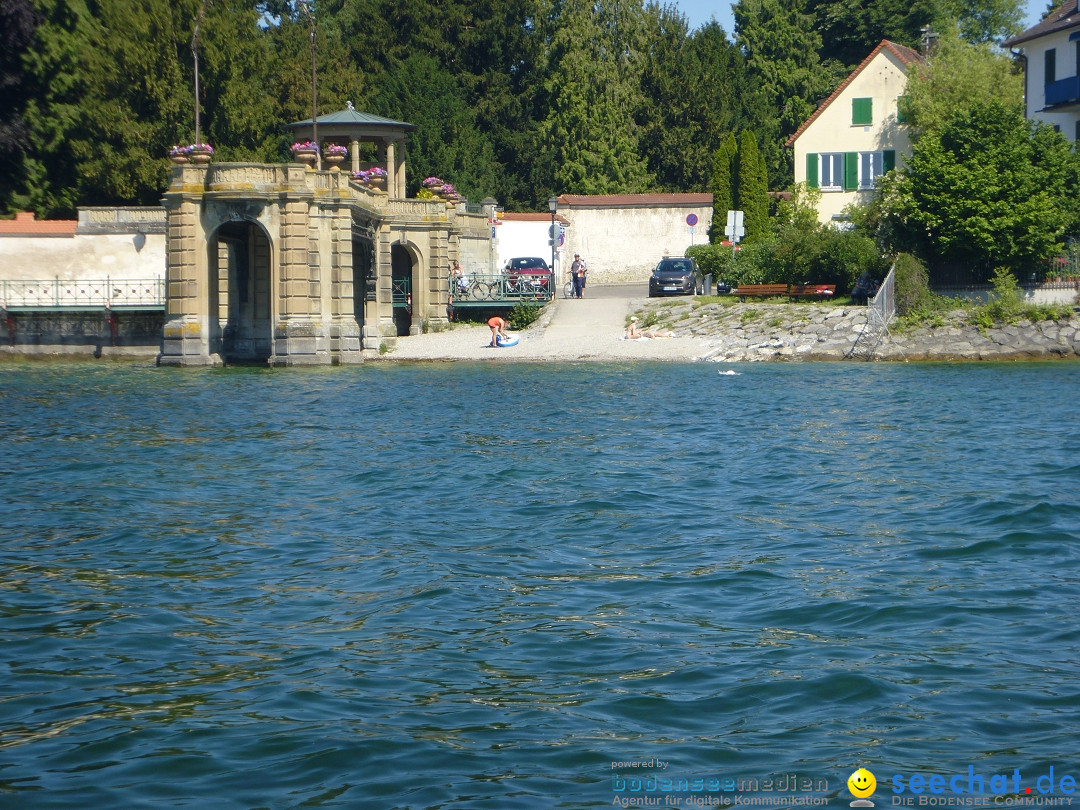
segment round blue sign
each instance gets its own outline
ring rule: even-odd
[[[696,214],[691,213],[686,216],[686,222],[688,226],[693,227],[698,223],[698,218]]]

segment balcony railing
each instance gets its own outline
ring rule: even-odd
[[[1080,76],[1073,76],[1044,85],[1045,107],[1054,107],[1080,103]]]
[[[113,280],[109,278],[101,280],[63,280],[55,278],[50,280],[10,280],[0,281],[0,306],[12,311],[23,310],[80,310],[109,308],[119,310],[144,310],[165,308],[165,278]]]

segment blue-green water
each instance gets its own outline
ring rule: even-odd
[[[1080,364],[879,365],[851,364],[749,365],[723,377],[714,365],[382,366],[353,369],[183,371],[104,365],[0,365],[0,807],[152,807],[575,808],[610,806],[656,770],[612,763],[661,759],[670,778],[811,778],[815,795],[846,808],[848,774],[863,764],[878,776],[877,806],[890,803],[893,774],[1021,773],[1027,787],[1050,769],[1080,778],[1080,438],[1077,433]],[[711,793],[689,790],[666,796],[685,808]]]

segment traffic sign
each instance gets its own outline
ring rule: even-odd
[[[689,213],[686,218],[686,224],[692,228],[698,224],[698,216],[694,213]]]

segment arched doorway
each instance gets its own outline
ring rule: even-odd
[[[211,345],[226,363],[243,364],[267,362],[272,354],[272,326],[270,252],[270,242],[264,231],[256,224],[244,220],[223,224],[209,245]]]
[[[413,277],[414,261],[411,253],[406,246],[394,243],[391,247],[391,265],[393,316],[398,336],[406,336],[410,334],[412,324],[413,302]]]

